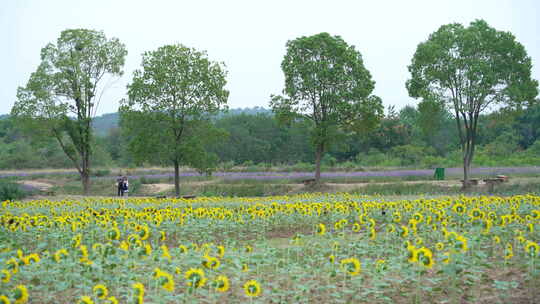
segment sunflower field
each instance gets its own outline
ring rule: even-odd
[[[505,197],[445,197],[398,200],[347,194],[303,194],[303,195],[256,198],[205,197],[194,199],[157,199],[149,198],[107,199],[8,201],[0,203],[0,303],[329,303],[532,303],[540,297],[540,197],[532,195]]]

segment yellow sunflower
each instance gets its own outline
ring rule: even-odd
[[[90,298],[92,297],[86,296],[82,296],[79,301],[78,303],[81,304],[94,304],[94,301]]]
[[[205,259],[202,263],[202,265],[209,269],[216,269],[220,266],[220,262],[217,258],[209,256],[204,256],[204,260]]]
[[[324,235],[326,232],[326,228],[324,224],[323,223],[319,223],[317,227],[317,234],[322,235]]]
[[[436,250],[438,251],[442,251],[444,248],[444,243],[440,242],[437,242],[435,246]]]
[[[27,302],[29,297],[27,289],[25,285],[17,285],[15,289],[15,297],[14,295],[15,300],[14,304],[22,304]]]
[[[349,258],[341,260],[340,265],[341,263],[341,267],[348,275],[355,276],[359,274],[361,270],[361,265],[359,260],[355,258]]]
[[[116,297],[112,296],[108,298],[107,299],[109,304],[119,304],[118,299],[117,301]]]
[[[540,246],[535,242],[531,241],[527,241],[526,245],[525,246],[525,250],[529,256],[534,257],[538,256],[540,253]]]
[[[460,215],[463,215],[466,211],[466,209],[465,205],[460,203],[456,203],[452,208],[452,210],[456,213]]]
[[[1,275],[1,279],[0,279],[2,283],[7,283],[9,282],[11,277],[11,273],[7,270],[6,271],[5,269],[0,271]]]
[[[198,288],[204,286],[207,280],[205,276],[204,270],[197,268],[192,268],[185,272],[185,275],[187,282],[186,282],[188,286]]]
[[[434,266],[434,261],[432,252],[429,248],[423,247],[417,250],[417,259],[420,264],[425,267],[430,269]]]
[[[4,295],[0,295],[0,304],[11,304],[11,303],[8,297]]]
[[[243,286],[246,295],[250,297],[256,297],[260,295],[261,293],[261,288],[259,283],[255,280],[248,280]]]
[[[225,292],[229,290],[230,286],[229,280],[227,276],[221,275],[217,277],[214,282],[215,288],[216,291],[221,292]]]
[[[218,255],[220,258],[224,258],[223,257],[225,253],[225,247],[221,245],[219,246],[217,246],[218,251]]]
[[[106,286],[102,284],[97,284],[99,285],[94,286],[93,291],[99,299],[105,299],[108,295],[108,290]]]

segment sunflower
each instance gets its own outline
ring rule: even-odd
[[[25,265],[29,265],[31,262],[35,262],[36,263],[40,261],[40,258],[38,254],[37,253],[33,253],[31,254],[26,256],[22,258],[22,260]]]
[[[361,265],[358,259],[354,258],[349,258],[341,260],[340,265],[341,263],[341,268],[348,274],[352,276],[355,276],[359,274],[361,270]]]
[[[400,236],[404,238],[408,236],[409,232],[409,230],[407,226],[402,225],[401,228],[402,229],[398,229]]]
[[[139,282],[135,282],[137,283],[133,283],[132,286],[135,289],[136,293],[136,303],[139,304],[143,304],[145,289],[143,284]]]
[[[0,281],[3,283],[7,283],[9,282],[11,277],[11,273],[7,270],[6,271],[5,269],[0,271],[1,275],[1,277]]]
[[[81,243],[82,235],[83,234],[77,234],[76,236],[72,238],[72,247],[75,248],[79,247]]]
[[[229,280],[227,276],[221,275],[217,277],[214,282],[215,290],[219,292],[225,292],[229,290],[230,286]]]
[[[361,229],[361,225],[357,222],[356,221],[353,225],[352,231],[355,232],[359,232]]]
[[[116,227],[114,227],[109,230],[107,235],[110,240],[119,240],[121,235],[120,230]]]
[[[317,234],[322,235],[324,235],[326,232],[326,228],[324,224],[323,223],[319,223],[317,226]]]
[[[107,299],[109,304],[119,304],[118,299],[117,301],[116,297],[112,296],[108,298]]]
[[[210,269],[216,269],[220,266],[220,262],[217,258],[209,256],[204,256],[204,260],[205,259],[202,263],[203,266]]]
[[[248,280],[243,286],[246,295],[250,297],[256,297],[260,295],[261,293],[261,288],[259,283],[255,280]]]
[[[225,253],[225,247],[221,245],[219,246],[217,246],[218,251],[218,255],[220,258],[224,258],[223,257]]]
[[[246,272],[249,271],[249,267],[247,263],[243,263],[242,268],[242,272]]]
[[[205,276],[204,270],[196,268],[192,268],[185,272],[185,277],[187,281],[187,286],[198,288],[204,286],[207,280]]]
[[[540,246],[535,242],[531,241],[527,241],[526,245],[525,246],[525,250],[529,256],[534,257],[538,256],[540,253]]]
[[[376,232],[375,228],[372,227],[370,230],[370,240],[375,240],[376,238]]]
[[[108,290],[106,286],[101,284],[97,284],[99,285],[94,286],[93,291],[99,299],[105,299],[108,295]]]
[[[393,221],[396,223],[400,223],[401,221],[401,215],[400,213],[396,211],[396,212],[393,213],[392,218],[393,216]]]
[[[472,219],[473,220],[479,220],[484,218],[485,214],[478,208],[474,208],[470,211],[469,215]]]
[[[512,258],[513,256],[513,247],[511,243],[507,243],[506,247],[505,254],[504,258],[507,260]]]
[[[183,245],[179,245],[179,247],[180,253],[181,253],[183,254],[188,252],[188,248],[187,247]]]
[[[8,269],[12,271],[12,274],[16,274],[17,273],[19,268],[19,264],[16,258],[11,258],[5,262],[8,267]]]
[[[423,247],[417,250],[417,260],[425,267],[430,269],[433,267],[434,263],[433,255],[431,250],[425,247]]]
[[[253,247],[249,245],[246,245],[245,248],[245,252],[247,253],[251,253],[253,251]]]
[[[136,230],[138,231],[140,239],[143,240],[143,241],[148,239],[150,235],[150,232],[148,226],[144,225],[139,225]]]
[[[61,262],[62,256],[68,256],[69,254],[67,250],[63,248],[58,250],[57,250],[54,255],[54,258],[57,263]]]
[[[330,263],[332,263],[333,264],[335,260],[335,256],[334,255],[330,255],[328,258]]]
[[[501,241],[500,237],[496,235],[493,237],[493,241],[497,244],[499,244]]]
[[[161,244],[162,256],[162,257],[168,260],[169,261],[171,261],[171,256],[168,249],[167,245],[163,244],[162,246]]]
[[[8,297],[4,295],[0,295],[0,304],[9,304],[11,303]]]
[[[94,304],[94,301],[90,298],[92,297],[86,296],[82,296],[78,302],[80,304]]]
[[[407,247],[408,253],[408,262],[413,263],[417,262],[418,260],[418,256],[416,247],[412,245],[408,245]]]
[[[165,241],[166,239],[166,232],[164,231],[160,231],[160,241]]]
[[[452,210],[456,213],[460,215],[462,215],[466,212],[466,208],[464,204],[460,203],[456,203],[452,208]]]
[[[22,304],[27,302],[29,297],[28,292],[26,286],[22,285],[17,285],[19,286],[16,286],[14,295],[15,301],[14,303],[17,304]]]
[[[462,235],[458,235],[456,238],[456,242],[455,246],[463,253],[465,253],[468,249],[467,242],[467,238]]]
[[[444,248],[444,243],[441,242],[437,242],[435,247],[437,251],[442,251]]]
[[[417,237],[415,240],[415,245],[419,245],[418,246],[423,244],[423,239],[421,237]]]
[[[387,229],[387,233],[390,234],[395,233],[396,229],[394,224],[390,224]]]
[[[413,214],[413,218],[416,223],[421,223],[423,220],[423,215],[419,212],[417,212]]]

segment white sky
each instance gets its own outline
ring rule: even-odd
[[[17,87],[25,85],[30,75],[40,63],[40,51],[47,43],[56,41],[61,31],[70,28],[83,28],[103,30],[108,38],[117,37],[126,45],[128,52],[123,77],[103,96],[98,114],[117,112],[118,101],[125,96],[126,85],[131,79],[133,70],[140,67],[142,53],[166,44],[177,43],[207,51],[210,59],[224,62],[229,70],[227,87],[230,91],[229,104],[230,108],[259,106],[268,107],[269,94],[280,94],[285,81],[280,66],[285,51],[285,41],[325,31],[340,36],[348,43],[356,46],[363,56],[364,62],[376,82],[375,94],[381,97],[385,106],[394,105],[399,108],[416,102],[407,95],[405,83],[409,76],[407,69],[417,45],[443,24],[457,22],[467,25],[475,19],[484,19],[495,29],[512,32],[525,47],[533,62],[533,77],[540,80],[540,1],[476,1],[470,0],[432,1],[317,1],[313,0],[235,1],[166,1],[70,0],[60,1],[0,0],[0,114],[9,113],[14,103]]]

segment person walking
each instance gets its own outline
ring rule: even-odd
[[[123,177],[122,186],[122,196],[124,196],[128,197],[129,188],[129,184],[127,176],[125,176]]]

